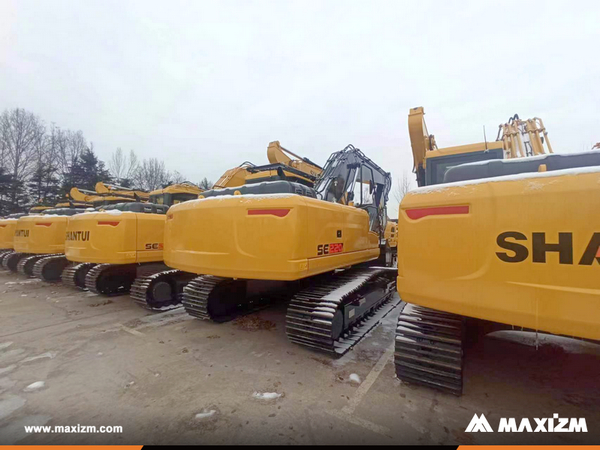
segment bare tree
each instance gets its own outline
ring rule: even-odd
[[[164,161],[160,161],[156,158],[150,158],[142,161],[135,173],[133,177],[136,187],[147,190],[152,190],[160,188],[169,182],[169,173],[165,167]]]
[[[133,150],[130,151],[129,155],[124,154],[121,148],[117,148],[115,152],[111,156],[111,158],[108,163],[108,168],[115,181],[117,184],[121,183],[125,180],[131,181],[139,168],[139,164],[137,156]]]
[[[36,140],[33,158],[34,158],[34,165],[28,185],[29,192],[33,195],[31,200],[45,204],[53,203],[57,200],[59,185],[59,179],[58,150],[56,146],[56,138],[57,132],[56,127],[52,125],[49,131]]]
[[[12,185],[9,194],[10,201],[15,208],[19,206],[18,196],[24,194],[24,183],[34,169],[36,148],[44,138],[45,128],[42,121],[35,115],[22,109],[17,108],[12,110],[5,110],[0,116],[0,137],[2,153],[0,157],[7,172],[12,178]]]
[[[183,183],[186,181],[185,177],[179,172],[176,170],[168,173],[168,178],[170,183],[174,184],[178,184]]]
[[[59,135],[57,136],[58,158],[64,186],[71,187],[73,186],[73,170],[83,152],[89,148],[87,141],[80,130],[76,132],[59,130]]]
[[[394,197],[396,201],[400,204],[403,198],[407,192],[411,190],[411,180],[408,175],[406,171],[404,171],[401,178],[399,178],[395,181],[397,181],[396,186],[393,192]]]

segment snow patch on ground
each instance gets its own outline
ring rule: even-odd
[[[273,400],[281,397],[283,395],[275,392],[268,392],[262,393],[258,392],[254,392],[252,396],[256,399],[263,400]]]
[[[196,414],[195,417],[198,420],[206,419],[211,417],[215,415],[217,411],[212,409],[211,410],[203,409],[202,412]]]
[[[21,285],[35,283],[41,282],[43,280],[35,278],[37,279],[33,279],[24,281],[20,281],[14,282],[15,281],[9,282],[5,282],[5,285]]]
[[[7,341],[9,342],[0,343],[0,350],[2,350],[8,347],[14,343],[11,341]]]
[[[352,382],[359,384],[361,383],[361,380],[359,375],[355,373],[353,373],[349,376],[349,380]]]
[[[31,392],[39,390],[45,387],[45,382],[43,381],[37,381],[27,386],[24,390],[26,392]]]
[[[40,355],[35,356],[26,358],[20,362],[25,363],[33,361],[40,359],[48,358],[52,359],[58,354],[55,352],[47,352]]]

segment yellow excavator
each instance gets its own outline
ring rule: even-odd
[[[269,164],[257,166],[247,162],[238,167],[226,171],[209,192],[226,192],[234,194],[246,186],[261,187],[273,182],[290,183],[300,186],[299,189],[306,189],[313,185],[322,168],[308,159],[300,156],[282,147],[277,140],[268,144],[267,153]],[[131,287],[130,297],[138,304],[148,309],[159,310],[181,303],[184,286],[198,275],[194,272],[190,272],[169,268],[164,271],[137,277]],[[204,219],[199,216],[197,226],[200,231]]]
[[[197,186],[190,183],[179,183],[147,193],[136,191],[128,191],[124,188],[105,185],[95,187],[98,193],[111,196],[129,193],[134,196],[127,200],[105,206],[95,211],[73,217],[69,222],[66,231],[65,254],[68,261],[75,263],[65,267],[61,276],[64,284],[105,295],[119,295],[128,292],[135,278],[141,274],[151,274],[165,269],[162,259],[162,251],[165,215],[170,205],[196,198],[202,190]]]
[[[18,213],[12,214],[4,218],[0,219],[0,269],[8,270],[8,256],[14,253],[14,242],[15,232],[17,227],[18,219],[29,214],[30,215],[36,215],[53,208],[52,206],[36,205],[30,208],[27,213]],[[64,203],[55,205],[55,207],[65,207]],[[66,204],[67,208],[70,205]]]
[[[6,268],[1,264],[5,257],[14,252],[14,238],[15,232],[19,218],[25,215],[24,213],[15,213],[17,214],[12,214],[4,218],[0,219],[0,268]]]
[[[61,202],[52,208],[43,207],[38,215],[32,207],[31,213],[18,219],[17,225],[14,235],[14,251],[3,260],[3,265],[10,270],[28,276],[34,276],[46,281],[56,281],[60,278],[62,270],[69,264],[64,255],[65,241],[65,233],[70,217],[83,212],[95,206],[125,201],[135,197],[122,190],[118,191],[113,189],[108,192],[98,193],[72,188],[65,202]],[[102,182],[96,186],[105,186]]]
[[[283,297],[289,300],[286,329],[289,339],[295,343],[339,355],[347,351],[393,307],[388,302],[395,292],[395,269],[371,266],[379,261],[386,224],[386,205],[392,177],[359,150],[350,145],[330,156],[313,188],[291,181],[273,181],[203,192],[200,199],[171,207],[167,216],[164,255],[167,266],[199,275],[184,287],[182,303],[189,314],[200,319],[222,322],[269,304],[274,299]]]
[[[397,246],[398,242],[397,227],[397,219],[389,219],[388,217],[385,230],[384,235],[386,250],[383,256],[388,258],[388,260],[391,259],[391,262],[386,262],[386,265],[392,265],[396,263],[397,257]]]
[[[450,148],[439,148],[425,126],[423,108],[414,108],[409,113],[409,129],[419,188],[408,193],[400,204],[398,226],[398,293],[407,304],[399,316],[395,345],[396,374],[401,380],[425,385],[459,395],[463,389],[463,360],[465,336],[476,336],[502,328],[535,330],[593,340],[600,340],[600,291],[597,272],[600,261],[600,234],[594,225],[600,203],[600,152],[553,154],[545,127],[540,119],[520,120],[517,115],[501,126],[497,141]]]
[[[170,269],[163,262],[163,243],[165,214],[169,206],[195,198],[202,192],[197,186],[188,184],[177,184],[150,193],[148,204],[132,203],[114,206],[107,210],[79,216],[70,221],[67,231],[66,255],[69,260],[78,263],[66,268],[62,277],[65,284],[84,289],[104,295],[119,295],[131,291],[131,297],[146,308],[160,310],[179,303],[183,285],[191,279],[193,275]],[[223,186],[237,186],[246,182],[258,183],[271,179],[301,179],[305,183],[310,183],[320,168],[304,158],[292,159],[285,155],[292,153],[280,146],[279,141],[269,144],[268,152],[270,165],[258,166],[248,163],[227,172],[216,184]],[[309,164],[312,170],[303,172]]]

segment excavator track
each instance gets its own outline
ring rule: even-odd
[[[95,293],[108,296],[122,295],[128,293],[136,277],[136,264],[121,265],[105,264],[99,264],[89,270],[85,278],[85,285],[88,290]]]
[[[175,270],[168,270],[145,276],[136,278],[131,287],[130,296],[137,304],[147,309],[155,311],[160,311],[168,309],[180,304],[182,300],[184,286],[197,275]]]
[[[269,292],[263,295],[247,296],[247,280],[226,278],[207,275],[196,277],[183,288],[182,303],[187,313],[196,318],[220,323],[232,320],[236,317],[256,311],[265,307],[274,302],[283,299],[280,291]]]
[[[395,361],[397,377],[403,381],[423,385],[460,396],[463,388],[463,349],[465,330],[465,321],[464,317],[411,304],[407,304],[399,316],[395,340]]]
[[[5,266],[4,262],[13,252],[14,254],[14,250],[9,250],[0,254],[0,269],[4,270],[8,270],[8,267]]]
[[[28,276],[34,276],[34,265],[40,260],[49,256],[56,256],[51,254],[36,254],[20,259],[17,265],[17,272],[23,275]]]
[[[61,279],[63,283],[67,286],[84,290],[86,289],[85,282],[85,278],[90,269],[97,265],[94,263],[79,263],[65,267],[61,275]]]
[[[400,299],[390,302],[395,293],[395,273],[384,269],[362,269],[347,270],[324,277],[307,288],[295,294],[288,307],[286,317],[286,333],[291,342],[341,356],[347,352],[400,303]]]
[[[19,261],[23,258],[30,256],[31,255],[27,253],[13,252],[6,257],[3,261],[3,267],[13,272],[17,272],[17,268]]]
[[[60,281],[62,272],[69,263],[64,254],[53,255],[48,256],[38,260],[33,267],[33,274],[35,277],[47,282],[53,282]]]

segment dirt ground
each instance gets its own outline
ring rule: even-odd
[[[468,352],[464,395],[460,398],[401,382],[395,378],[392,347],[397,311],[393,312],[350,352],[338,360],[291,344],[285,336],[285,304],[224,324],[205,323],[189,317],[182,308],[155,314],[134,305],[126,296],[109,299],[0,271],[0,444],[201,444],[205,443],[286,444],[477,444],[509,443],[571,444],[600,443],[600,346],[561,338],[541,339],[542,346],[536,351],[531,334],[513,333],[487,337]],[[532,418],[585,417],[588,433],[468,433],[464,432],[474,414],[484,413],[495,431],[501,417]],[[24,425],[120,425],[123,433],[25,433]]]

